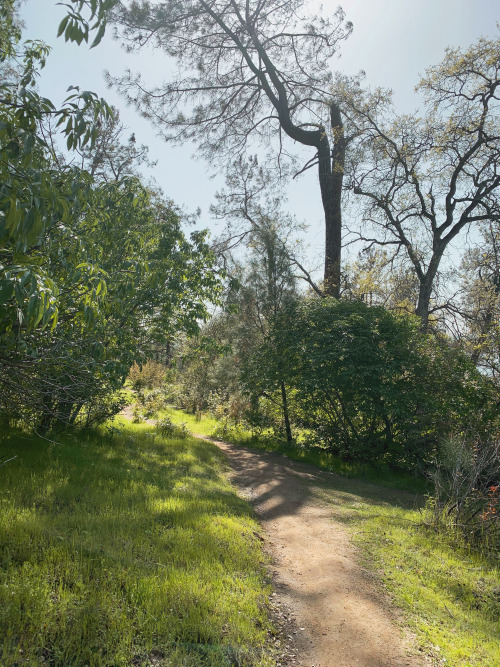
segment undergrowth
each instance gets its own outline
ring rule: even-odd
[[[57,443],[10,431],[1,433],[0,462],[12,459],[0,467],[1,504],[0,529],[0,662],[3,667],[27,665],[79,666],[160,665],[272,665],[264,649],[268,628],[266,605],[268,589],[256,524],[250,508],[224,479],[224,458],[212,444],[186,437],[174,441],[143,425],[121,424],[117,420],[112,429],[57,438]]]
[[[170,408],[164,412],[173,422],[178,424],[185,423],[192,433],[214,437],[238,445],[251,447],[262,451],[275,452],[284,455],[293,460],[299,461],[313,465],[321,469],[347,477],[361,479],[391,488],[406,490],[423,494],[430,488],[428,480],[424,477],[393,470],[389,466],[364,464],[355,462],[347,462],[334,455],[324,448],[311,446],[305,446],[300,443],[289,443],[271,433],[254,434],[242,426],[235,426],[206,415],[200,418],[178,409]]]

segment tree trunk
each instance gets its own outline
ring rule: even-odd
[[[330,146],[325,133],[318,148],[318,159],[319,179],[325,218],[325,254],[324,293],[336,298],[340,298],[342,214],[341,204],[345,159],[345,139],[343,125],[339,107],[333,102],[330,109],[331,126],[333,137],[333,148],[330,155]]]
[[[421,274],[419,280],[420,283],[418,301],[415,313],[421,320],[420,328],[423,333],[427,332],[428,328],[430,303],[434,282],[441,259],[442,255],[442,251],[434,254],[430,261],[429,265],[425,274]]]
[[[415,313],[420,319],[420,328],[422,332],[427,332],[428,328],[430,298],[432,290],[432,281],[424,279],[420,283],[418,301]]]
[[[281,384],[282,402],[283,410],[283,414],[285,426],[287,441],[290,444],[293,440],[288,409],[286,389],[285,384],[282,379],[280,383]]]

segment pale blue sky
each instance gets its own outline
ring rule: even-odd
[[[351,74],[363,69],[370,84],[392,88],[400,111],[412,111],[418,104],[413,89],[424,69],[440,61],[447,46],[467,46],[482,35],[494,35],[497,30],[496,24],[500,19],[500,3],[496,0],[345,0],[341,5],[354,26],[354,34],[343,44],[341,57],[333,61],[332,68]],[[139,57],[126,55],[108,34],[99,47],[90,51],[85,45],[65,44],[62,38],[56,39],[57,27],[65,9],[57,6],[56,0],[27,0],[23,10],[27,38],[41,38],[54,48],[40,79],[40,91],[55,101],[62,101],[68,85],[78,85],[82,88],[96,91],[119,109],[123,121],[136,135],[138,142],[149,145],[152,158],[159,162],[153,174],[167,195],[190,211],[202,208],[202,226],[211,226],[208,209],[216,189],[222,185],[222,179],[210,179],[205,163],[191,158],[195,148],[191,145],[174,149],[156,137],[154,129],[131,108],[126,108],[119,96],[105,85],[103,75],[104,68],[117,75],[127,67],[144,72],[148,80],[160,79],[165,67],[165,60],[161,53],[143,53]],[[319,189],[314,173],[309,172],[290,190],[287,208],[309,224],[310,230],[307,236],[311,258],[322,256],[324,231]],[[324,12],[334,11],[339,2],[322,2]]]

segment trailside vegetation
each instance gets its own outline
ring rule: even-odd
[[[104,420],[119,410],[123,402],[114,393],[122,386],[132,364],[146,360],[177,331],[193,333],[208,314],[208,302],[218,300],[222,285],[203,231],[193,232],[188,239],[182,230],[182,213],[158,190],[143,184],[131,165],[125,173],[113,169],[120,156],[138,157],[131,144],[122,146],[120,134],[115,132],[104,161],[101,138],[116,128],[113,109],[90,92],[74,90],[60,108],[36,92],[35,79],[49,52],[45,44],[32,42],[19,46],[20,34],[11,15],[2,13],[2,62],[10,67],[10,76],[0,88],[0,322],[0,414],[5,419],[26,423],[41,433],[79,423],[87,425]],[[65,138],[67,151],[80,151],[84,157],[83,167],[68,163],[55,148],[59,136]]]

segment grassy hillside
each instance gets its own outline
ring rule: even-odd
[[[0,462],[17,457],[0,467],[0,663],[4,667],[16,665],[188,665],[271,665],[263,649],[268,627],[266,610],[267,588],[257,528],[250,509],[223,477],[224,459],[213,445],[193,439],[169,440],[156,435],[151,427],[126,424],[113,434],[103,429],[86,435],[57,437],[57,443],[10,432],[2,432]]]

